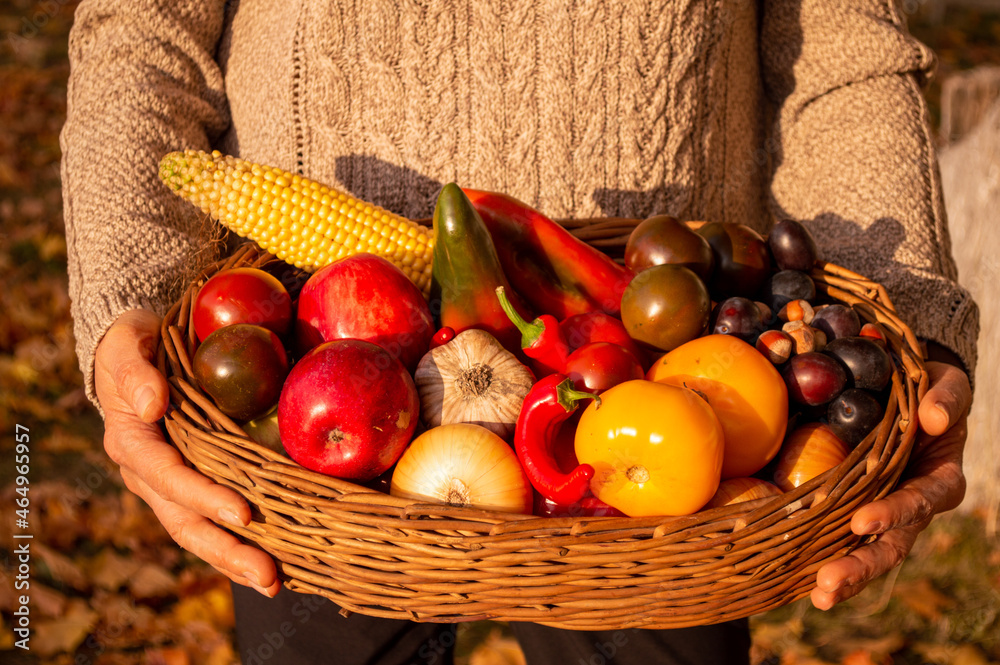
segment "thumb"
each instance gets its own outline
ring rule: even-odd
[[[950,364],[930,361],[926,363],[929,380],[929,387],[918,407],[918,417],[921,428],[928,435],[939,436],[960,420],[971,404],[971,390],[968,377],[962,369]]]
[[[165,414],[168,402],[169,392],[165,377],[152,364],[159,341],[160,329],[160,318],[150,310],[134,309],[122,313],[108,330],[98,347],[95,359],[95,381],[99,399],[106,410],[112,405],[105,404],[105,397],[117,397],[115,406],[127,409],[146,422],[155,422]],[[108,395],[109,389],[114,394]]]

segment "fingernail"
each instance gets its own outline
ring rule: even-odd
[[[218,515],[220,520],[234,526],[241,527],[245,526],[244,522],[240,518],[236,512],[230,509],[224,508],[219,510]]]
[[[878,521],[871,521],[862,527],[861,534],[875,534],[883,532],[885,530],[885,526],[882,522]]]
[[[265,596],[269,597],[273,597],[273,594],[259,584],[259,579],[253,572],[249,572],[244,573],[244,578],[250,587]]]
[[[946,421],[950,423],[950,414],[946,406],[943,402],[935,402],[935,408],[939,410],[943,415],[945,417]]]
[[[138,391],[136,395],[134,407],[138,416],[144,420],[148,419],[148,413],[155,399],[155,393],[149,386],[143,386]]]

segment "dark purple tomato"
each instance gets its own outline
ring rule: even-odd
[[[735,296],[726,299],[717,305],[713,311],[709,328],[709,333],[733,335],[749,343],[753,343],[758,335],[766,328],[761,311],[755,302],[743,297]]]
[[[771,264],[766,242],[756,231],[742,224],[733,223],[709,222],[698,229],[698,233],[707,240],[712,249],[714,264],[713,275],[709,283],[709,290],[717,301],[730,296],[751,296],[758,291],[771,272]]]
[[[814,239],[806,227],[794,220],[786,219],[775,224],[768,236],[768,245],[775,263],[780,270],[793,270],[807,272],[812,269],[818,257],[818,250]]]
[[[286,352],[280,340],[274,332],[260,326],[248,324],[236,324],[216,330],[199,345],[192,362],[194,375],[202,389],[213,399],[220,410],[232,418],[242,421],[255,419],[267,413],[277,402],[289,369]]]
[[[816,406],[827,404],[845,389],[848,379],[846,372],[838,361],[831,357],[818,352],[808,352],[793,356],[784,366],[782,374],[789,392],[789,397],[798,403],[808,406]]]
[[[650,267],[669,263],[682,265],[690,269],[705,281],[709,279],[713,266],[712,250],[706,239],[679,220],[669,215],[659,215],[648,218],[637,225],[630,235],[626,245],[624,257],[626,266],[635,273]]]
[[[621,304],[621,317],[629,336],[641,343],[662,351],[669,351],[701,335],[708,325],[711,306],[709,294],[702,280],[690,269],[674,264],[665,264],[649,268],[635,275],[623,293]]]
[[[828,342],[840,337],[847,337],[859,335],[861,327],[860,319],[856,311],[852,308],[839,303],[835,303],[816,310],[811,326],[824,332]]]
[[[563,373],[575,383],[576,389],[599,393],[626,381],[645,378],[645,371],[630,351],[617,344],[606,342],[593,342],[580,347],[570,354],[565,363]]]
[[[805,273],[793,270],[783,270],[774,274],[766,281],[762,291],[761,298],[776,314],[789,302],[800,299],[812,302],[816,296],[815,284],[811,277]]]
[[[851,388],[844,391],[830,402],[827,412],[827,420],[831,428],[837,436],[852,446],[858,445],[873,429],[879,425],[884,415],[884,408],[877,398],[867,391],[855,388]]]
[[[263,270],[252,268],[237,268],[217,273],[203,285],[194,299],[192,316],[195,332],[200,341],[204,341],[212,332],[223,327],[240,323],[258,325],[283,335],[289,330],[292,318],[291,298],[284,285],[273,275]]]
[[[860,336],[856,337],[840,337],[828,343],[823,349],[823,353],[831,356],[841,362],[848,374],[849,385],[856,388],[879,391],[886,387],[892,376],[892,362],[887,352],[874,340]]]

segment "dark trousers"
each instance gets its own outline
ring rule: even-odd
[[[339,614],[339,607],[321,597],[282,590],[275,599],[268,599],[242,586],[233,585],[238,652],[244,665],[452,665],[456,631],[454,624],[420,623],[355,615],[345,618]],[[530,623],[511,623],[529,665],[744,665],[749,663],[750,636],[747,620],[742,620],[709,626],[670,630],[575,631],[551,628]]]

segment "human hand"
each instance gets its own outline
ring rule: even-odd
[[[118,464],[126,486],[146,502],[175,541],[237,583],[248,586],[271,598],[280,590],[274,561],[260,549],[244,544],[232,534],[216,526],[210,519],[217,519],[238,526],[247,526],[251,518],[249,506],[240,495],[186,466],[176,448],[166,442],[157,423],[166,411],[169,394],[166,379],[152,364],[160,333],[160,319],[151,311],[136,309],[122,313],[109,329],[97,348],[95,364],[95,386],[97,397],[105,413],[104,446],[110,458]]]
[[[959,368],[951,364],[929,361],[925,364],[929,379],[929,388],[917,407],[920,432],[910,461],[908,477],[890,494],[884,498],[861,507],[854,515],[851,522],[852,531],[858,535],[880,534],[877,540],[856,550],[847,556],[824,565],[817,573],[817,586],[810,594],[815,608],[826,610],[858,593],[870,582],[900,564],[909,552],[919,532],[926,528],[934,515],[957,507],[964,497],[966,484],[962,469],[962,459],[967,433],[967,418],[972,396],[968,376]]]

